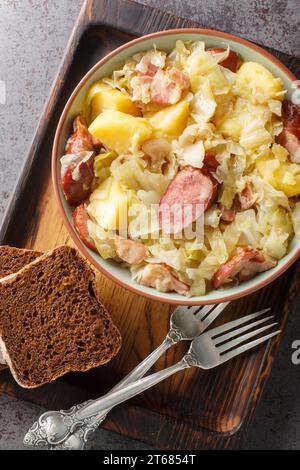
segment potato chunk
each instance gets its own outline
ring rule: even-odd
[[[271,159],[263,157],[257,160],[256,165],[258,170],[261,177],[270,184],[276,189],[284,192],[287,197],[292,197],[296,196],[300,194],[300,169],[299,165],[285,161],[280,161],[277,159]]]
[[[114,89],[105,83],[100,81],[92,85],[88,93],[87,101],[90,103],[91,110],[90,115],[92,121],[103,111],[109,109],[118,111],[129,114],[135,116],[140,116],[141,114],[139,110],[136,106],[132,101],[129,95],[127,95],[116,89]]]
[[[265,103],[272,98],[277,97],[277,93],[283,90],[281,79],[274,77],[271,72],[262,65],[255,62],[245,62],[239,69],[237,73],[236,88],[240,96],[247,98],[251,97],[254,102],[261,103]]]
[[[271,120],[272,114],[270,110],[267,106],[258,103],[254,104],[245,99],[239,97],[234,104],[230,99],[222,101],[218,104],[214,119],[215,124],[225,137],[229,137],[235,140],[240,140],[240,143],[247,148],[254,148],[264,144],[270,143],[272,139],[270,134],[266,131],[266,126]]]
[[[176,138],[180,136],[187,125],[189,112],[189,103],[182,101],[178,103],[167,107],[155,113],[149,117],[149,121],[152,126],[154,131],[157,136],[163,136],[167,137]]]
[[[145,141],[151,138],[152,134],[152,127],[145,119],[133,116],[114,110],[106,110],[99,114],[89,127],[89,131],[93,136],[97,138],[106,146],[110,149],[115,151],[119,154],[122,154],[137,150],[143,143]]]

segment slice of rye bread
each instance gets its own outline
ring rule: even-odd
[[[9,278],[0,282],[0,304],[1,308],[0,323],[1,347],[5,359],[16,381],[25,388],[33,388],[50,382],[70,371],[84,371],[108,362],[119,351],[121,344],[121,336],[105,308],[97,297],[94,273],[86,262],[75,249],[67,246],[61,246],[40,257]]]
[[[0,246],[0,278],[1,278],[14,273],[18,271],[26,265],[34,260],[43,254],[42,252],[32,250],[15,248],[16,247],[4,246]]]
[[[18,271],[44,253],[32,250],[15,248],[16,247],[4,246],[0,246],[0,278],[10,275]],[[0,353],[0,371],[7,368],[7,364],[2,364],[1,355],[1,350]]]

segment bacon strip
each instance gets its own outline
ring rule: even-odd
[[[221,204],[221,219],[225,222],[233,222],[235,218],[237,210],[236,199],[235,197],[233,204],[230,208],[227,208]]]
[[[151,54],[146,53],[141,59],[139,63],[136,65],[136,69],[142,76],[146,76],[153,77],[157,71],[160,67],[156,65],[151,62]]]
[[[154,75],[150,86],[151,100],[154,103],[164,105],[169,105],[177,103],[180,99],[183,91],[188,89],[190,85],[189,79],[184,73],[177,69],[173,68],[168,68],[170,69],[164,70],[159,69]]]
[[[116,253],[121,259],[131,265],[140,263],[144,260],[148,253],[147,249],[143,244],[133,240],[120,238],[118,235],[115,240]]]
[[[237,195],[239,203],[241,210],[247,210],[251,208],[255,203],[257,198],[256,197],[256,196],[251,188],[250,184],[246,184],[245,188],[239,193]]]
[[[153,287],[162,292],[167,292],[174,291],[180,294],[184,295],[188,293],[190,286],[177,278],[172,270],[167,266],[163,264],[152,264],[148,263],[143,269],[141,273],[138,278],[138,282],[142,285],[150,287]]]

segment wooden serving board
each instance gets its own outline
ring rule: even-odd
[[[136,36],[164,29],[199,26],[192,22],[130,1],[116,0],[89,0],[84,4],[68,45],[67,51],[57,76],[23,170],[0,231],[0,243],[43,250],[48,250],[60,244],[71,242],[57,209],[51,185],[50,156],[54,133],[61,112],[66,101],[74,87],[89,68],[108,52]],[[113,410],[104,424],[106,428],[140,440],[161,449],[186,449],[239,448],[254,409],[258,401],[278,348],[280,337],[260,349],[235,359],[223,366],[211,371],[192,370],[181,372],[133,400]],[[0,373],[0,391],[44,406],[49,409],[66,408],[76,403],[105,393],[161,342],[167,331],[171,306],[148,300],[133,294],[116,285],[102,275],[98,274],[99,284],[104,302],[122,332],[123,346],[118,356],[109,364],[84,374],[72,373],[49,385],[30,391],[18,387],[7,370]],[[298,288],[300,267],[295,265],[290,270],[269,286],[241,300],[232,302],[219,321],[223,322],[265,307],[271,307],[283,330],[287,319],[290,301]],[[152,370],[155,371],[172,364],[181,358],[188,344],[180,344],[165,355]],[[300,72],[300,60],[275,51],[271,51],[276,55],[296,74]]]

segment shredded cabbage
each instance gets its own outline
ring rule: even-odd
[[[204,224],[210,226],[214,228],[217,228],[219,225],[221,214],[221,210],[215,205],[213,205],[213,206],[206,210],[204,216]]]
[[[128,233],[131,239],[143,239],[147,240],[149,237],[158,238],[160,229],[157,211],[154,207],[148,207],[139,202],[131,205],[128,211],[129,222]]]
[[[132,92],[132,100],[146,104],[150,103],[151,99],[150,87],[151,83],[146,78],[142,76],[137,75],[132,77],[130,81],[130,85]]]
[[[159,51],[155,49],[148,51],[145,53],[139,53],[134,55],[133,58],[136,62],[138,62],[135,68],[136,70],[142,74],[143,74],[147,75],[149,71],[149,67],[153,66],[156,68],[160,68],[160,69],[164,68],[166,59],[166,53],[162,51]]]
[[[142,203],[146,205],[149,209],[151,205],[159,204],[160,200],[160,194],[154,190],[144,191],[146,190],[138,190],[137,193],[138,198],[142,201]]]
[[[150,127],[148,139],[141,141],[139,128],[131,118],[130,130],[125,114],[124,121],[115,137],[121,141],[124,153],[118,156],[109,148],[101,150],[94,160],[95,187],[87,203],[89,233],[102,257],[117,259],[114,243],[115,232],[120,233],[125,218],[127,222],[123,235],[147,245],[148,256],[141,266],[130,266],[133,279],[139,283],[146,267],[154,265],[151,274],[159,273],[157,279],[152,279],[151,284],[159,290],[165,290],[172,278],[189,286],[188,296],[205,295],[212,287],[211,280],[218,269],[231,259],[238,247],[252,246],[277,260],[285,256],[293,236],[300,237],[300,202],[292,198],[300,196],[300,164],[291,162],[288,151],[276,141],[283,128],[282,104],[285,94],[281,81],[261,64],[242,60],[235,72],[223,66],[230,52],[229,45],[219,52],[208,49],[203,41],[177,41],[173,50],[167,52],[154,48],[136,54],[111,75],[94,84],[88,92],[83,114],[91,117],[91,100],[94,95],[110,88],[119,90],[133,102],[133,116],[139,115],[148,121]],[[162,233],[158,206],[171,182],[186,164],[202,170],[218,183],[217,195],[204,213],[203,237],[191,239],[172,235],[168,238]],[[175,107],[170,106],[174,86],[182,93]],[[119,94],[116,106],[122,111],[124,96]],[[233,211],[232,221],[226,221],[224,209]],[[249,205],[241,205],[241,193],[246,203],[249,196]],[[64,165],[72,164],[72,158],[67,156]],[[172,76],[177,77],[177,82],[172,81]],[[175,73],[168,75],[170,69]]]
[[[172,151],[172,146],[167,140],[162,138],[152,139],[147,141],[143,144],[142,149],[146,156],[150,158],[150,169],[154,171],[159,171],[166,175],[169,179],[173,179],[173,178],[177,172],[178,166],[176,159]]]
[[[162,240],[163,239],[159,242],[149,246],[148,248],[153,257],[168,265],[178,271],[185,271],[187,262],[183,247],[177,248],[176,247],[171,239]]]
[[[212,252],[210,252],[206,257],[200,264],[198,270],[198,276],[207,280],[211,280],[214,274],[220,266],[220,263],[217,256]]]
[[[204,278],[199,275],[197,275],[198,271],[199,270],[191,270],[193,269],[189,270],[189,275],[191,279],[193,279],[192,285],[191,285],[189,293],[189,296],[200,296],[205,294],[206,292],[206,283]],[[197,271],[194,275],[193,271]],[[194,278],[191,276],[195,276]]]
[[[223,52],[219,53],[213,53],[213,54],[209,51],[205,51],[205,43],[198,42],[193,48],[193,49],[186,61],[185,70],[188,75],[195,76],[204,75],[210,72],[218,63],[227,58],[229,50],[229,48]]]
[[[205,123],[201,125],[197,124],[191,125],[187,127],[181,135],[178,140],[174,140],[172,144],[174,152],[177,158],[178,162],[181,166],[190,165],[196,168],[202,168],[205,154],[204,139],[210,139],[214,136],[213,130],[211,125]]]
[[[93,240],[99,253],[104,259],[115,258],[116,254],[114,243],[114,232],[105,230],[98,224],[94,223],[93,221],[89,220],[87,226],[89,234]]]
[[[168,186],[170,182],[167,176],[160,173],[155,173],[143,168],[143,164],[141,163],[141,159],[136,159],[134,158],[129,160],[117,167],[112,169],[111,172],[114,178],[118,181],[123,184],[127,187],[136,190],[155,191],[161,196],[163,195]]]
[[[203,80],[194,96],[194,98],[191,103],[191,114],[193,118],[196,122],[200,124],[208,122],[211,119],[215,112],[217,104],[214,97],[210,83],[209,79],[203,79]]]
[[[295,206],[292,211],[292,219],[293,227],[295,234],[295,235],[299,240],[300,236],[300,202],[296,202]]]

